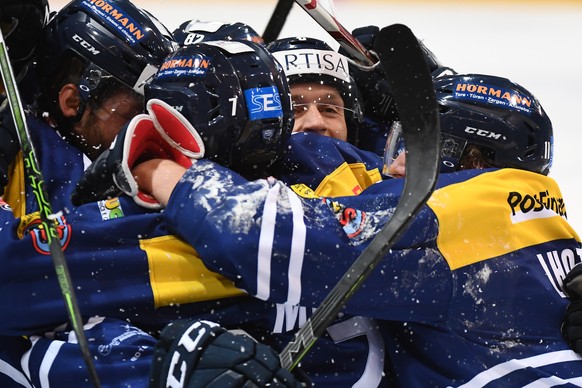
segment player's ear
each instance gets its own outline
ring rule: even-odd
[[[77,86],[74,84],[70,83],[65,85],[60,89],[58,100],[60,109],[64,117],[76,117],[77,113],[80,103],[80,99]]]

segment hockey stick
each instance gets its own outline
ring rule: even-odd
[[[70,320],[75,333],[92,382],[95,387],[100,387],[99,380],[92,360],[84,330],[81,316],[62,248],[59,241],[55,221],[57,215],[52,212],[48,196],[44,187],[44,181],[39,166],[38,160],[33,147],[23,108],[10,62],[6,44],[2,33],[0,30],[0,70],[5,89],[23,154],[26,173],[38,204],[42,227],[45,231],[58,280]]]
[[[407,226],[426,202],[434,190],[439,169],[440,141],[440,131],[436,99],[431,76],[418,40],[407,26],[396,24],[380,30],[374,46],[387,77],[400,116],[406,147],[406,173],[404,187],[400,199],[392,217],[380,231],[356,260],[307,321],[297,332],[294,339],[283,350],[280,355],[282,366],[290,370],[294,368],[335,318],[346,303],[405,230]]]
[[[375,57],[369,53],[367,49],[345,29],[327,9],[319,4],[317,0],[295,0],[296,3],[304,10],[324,29],[330,34],[351,57],[362,64],[370,66],[377,61]]]
[[[262,37],[266,44],[267,44],[278,38],[281,31],[289,14],[294,3],[294,0],[279,0],[276,6],[266,27]]]

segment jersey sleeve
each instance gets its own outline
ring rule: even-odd
[[[193,248],[178,237],[169,235],[159,211],[146,211],[127,196],[89,203],[76,207],[71,204],[70,195],[83,170],[83,155],[42,122],[30,126],[45,184],[55,223],[56,237],[62,248],[82,316],[98,315],[130,320],[141,328],[154,330],[181,316],[216,310],[215,302],[227,306],[226,298],[237,299],[244,293],[223,277],[206,269]],[[36,197],[24,173],[24,164],[21,156],[15,162],[8,187],[0,202],[0,309],[3,313],[0,323],[0,335],[28,335],[47,330],[69,320],[67,311],[49,244],[49,235],[42,224]]]
[[[378,183],[385,186],[382,193],[338,198],[301,197],[280,181],[271,179],[249,182],[232,172],[208,161],[198,161],[185,175],[174,191],[164,214],[169,227],[195,247],[208,267],[223,274],[241,288],[261,299],[287,304],[299,304],[316,308],[392,214],[402,186],[395,180]],[[441,315],[440,309],[450,298],[450,276],[447,271],[433,271],[424,276],[416,275],[427,267],[436,267],[444,265],[435,246],[437,224],[433,215],[427,207],[412,227],[417,232],[411,232],[387,255],[348,306],[349,314],[389,319],[395,316],[394,309],[388,310],[380,307],[396,307],[403,317],[418,311],[418,297],[431,298],[433,308],[423,308],[421,314],[429,319]],[[437,280],[444,286],[435,290],[432,284]],[[416,290],[402,291],[403,284]],[[424,292],[430,283],[431,293]]]

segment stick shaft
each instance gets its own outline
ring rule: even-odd
[[[392,217],[362,252],[308,320],[297,332],[294,339],[280,353],[281,366],[290,370],[297,366],[300,361],[335,318],[347,302],[359,288],[390,248],[400,237],[408,225],[428,199],[434,189],[438,172],[440,151],[439,146],[440,131],[437,105],[431,76],[418,41],[414,35],[405,25],[394,25],[385,28],[379,32],[380,42],[390,42],[390,46],[375,43],[374,49],[378,54],[401,116],[407,152],[405,181],[403,191]]]
[[[306,12],[324,29],[329,33],[352,58],[365,65],[372,65],[378,61],[374,56],[370,54],[366,48],[347,30],[343,26],[327,9],[319,4],[317,0],[295,0],[296,3]]]
[[[26,174],[37,200],[42,225],[45,229],[50,251],[70,322],[74,330],[87,367],[94,386],[99,387],[100,383],[90,354],[87,340],[84,332],[82,319],[73,288],[72,283],[58,235],[52,210],[48,196],[44,188],[44,181],[32,143],[23,108],[10,62],[5,41],[2,33],[0,31],[0,66],[2,78],[23,154],[25,165]]]
[[[295,0],[278,0],[277,4],[266,27],[264,32],[262,36],[265,42],[265,43],[269,43],[277,39],[282,29],[291,10]]]

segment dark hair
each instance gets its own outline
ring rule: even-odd
[[[39,113],[44,115],[44,111],[48,111],[49,115],[58,123],[63,123],[67,121],[59,107],[58,100],[59,95],[58,93],[64,85],[71,83],[72,84],[78,85],[85,67],[85,61],[80,57],[72,55],[73,56],[64,56],[59,59],[58,71],[49,78],[49,90],[54,91],[53,93],[42,93],[39,98],[40,109]]]
[[[485,149],[474,144],[467,144],[467,145],[461,157],[459,164],[458,170],[477,169],[490,168],[495,167],[488,162],[491,160],[491,155],[492,151]]]

